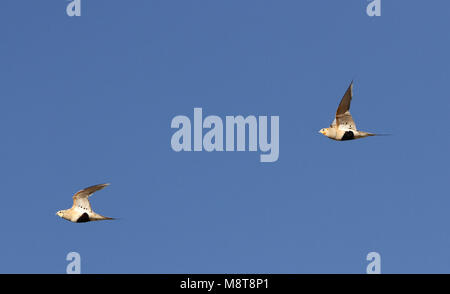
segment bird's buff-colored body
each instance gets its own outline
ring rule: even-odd
[[[92,195],[96,191],[100,190],[109,185],[110,184],[102,184],[98,185],[92,186],[78,192],[73,195],[73,205],[70,209],[62,210],[58,211],[56,214],[62,218],[75,223],[94,221],[103,220],[112,220],[113,218],[103,216],[94,212],[91,207],[88,197]]]
[[[373,134],[356,130],[343,130],[336,127],[332,127],[328,128],[324,128],[319,132],[331,139],[339,141],[352,140],[366,137],[371,136],[375,136],[375,134]]]

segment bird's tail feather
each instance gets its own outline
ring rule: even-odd
[[[95,215],[91,215],[90,218],[90,219],[94,221],[99,220],[115,220],[116,218],[107,217],[99,214],[93,214]]]
[[[391,136],[391,134],[379,134],[364,132],[360,132],[362,133],[366,136]]]

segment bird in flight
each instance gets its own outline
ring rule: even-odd
[[[73,206],[69,209],[61,210],[56,213],[60,217],[70,221],[78,223],[85,222],[103,220],[111,220],[115,218],[106,217],[96,213],[92,209],[90,203],[88,199],[91,195],[97,191],[103,189],[110,184],[100,184],[98,185],[94,185],[79,191],[73,195]]]
[[[329,128],[323,128],[318,132],[331,139],[339,141],[351,140],[371,136],[376,136],[376,134],[365,132],[358,130],[349,110],[353,94],[353,80],[343,97],[339,105],[336,113],[335,118]]]

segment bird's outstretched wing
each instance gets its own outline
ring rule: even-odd
[[[102,189],[109,185],[110,184],[101,184],[97,185],[94,185],[79,191],[73,195],[73,206],[76,207],[90,211],[92,211],[92,209],[89,201],[88,198],[90,196],[97,191]]]
[[[343,97],[338,107],[336,114],[335,121],[337,122],[333,122],[332,127],[335,123],[339,129],[346,130],[356,130],[356,125],[352,118],[352,117],[349,110],[350,110],[350,106],[353,94],[353,81],[352,81],[346,92]]]

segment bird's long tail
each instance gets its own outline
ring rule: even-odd
[[[100,215],[101,214],[94,213],[94,214],[90,216],[90,219],[94,221],[99,220],[115,220],[115,218],[108,217]]]
[[[365,136],[391,136],[391,134],[379,134],[364,132],[359,132],[361,133]]]

